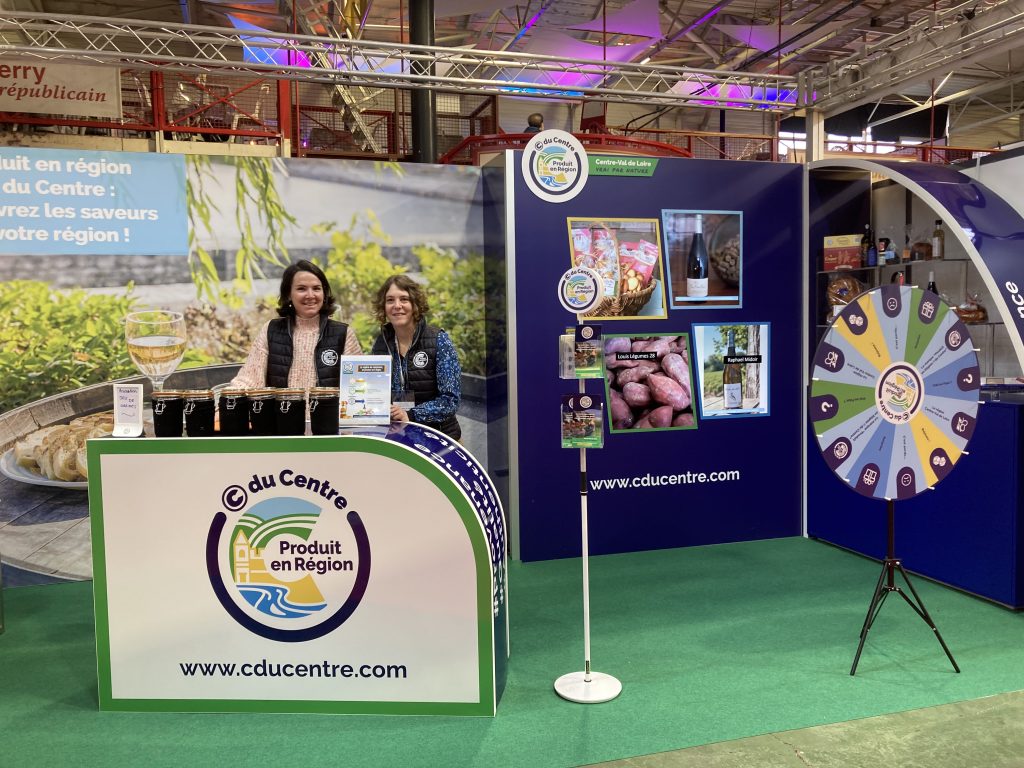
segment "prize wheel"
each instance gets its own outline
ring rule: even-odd
[[[828,466],[842,480],[864,496],[881,499],[908,499],[931,487],[948,474],[965,450],[974,430],[979,403],[980,369],[966,326],[937,294],[910,286],[888,285],[859,294],[835,319],[819,345],[814,358],[809,405],[810,417],[820,450]]]

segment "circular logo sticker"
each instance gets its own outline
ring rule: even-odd
[[[339,356],[336,350],[332,349],[326,349],[321,352],[321,362],[327,366],[333,366],[338,364],[339,360]]]
[[[595,306],[601,297],[601,277],[592,269],[581,267],[575,267],[566,271],[560,279],[558,286],[558,297],[561,304],[567,311],[577,314],[583,314]]]
[[[905,424],[915,416],[922,404],[924,395],[922,377],[915,367],[905,362],[899,362],[888,367],[879,378],[876,391],[876,403],[878,411],[885,420],[894,424]]]
[[[588,159],[582,144],[572,134],[559,130],[547,130],[537,134],[530,139],[524,150],[521,163],[524,180],[531,191],[543,200],[558,203],[569,201],[581,192],[589,175]]]
[[[586,409],[590,408],[593,404],[592,398],[586,395],[580,396],[579,403],[580,407]]]
[[[422,368],[426,367],[429,361],[428,354],[424,351],[419,351],[413,356],[412,361],[413,366],[417,368]]]
[[[253,475],[246,487],[237,484],[227,487],[221,495],[222,511],[215,514],[208,533],[206,547],[207,570],[213,590],[225,611],[246,629],[265,638],[286,642],[305,641],[321,637],[342,625],[358,607],[368,585],[371,557],[368,537],[358,513],[347,509],[347,502],[328,479],[299,475],[289,468],[270,475]]]

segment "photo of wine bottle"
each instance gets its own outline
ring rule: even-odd
[[[687,297],[692,298],[706,298],[708,294],[708,255],[703,232],[703,214],[697,214],[686,267],[687,279]]]
[[[742,408],[742,366],[738,363],[728,361],[736,354],[735,345],[735,331],[729,330],[728,335],[726,358],[723,370],[724,407],[728,410]]]

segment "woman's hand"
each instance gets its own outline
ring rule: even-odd
[[[396,404],[392,404],[390,408],[390,417],[392,421],[401,422],[409,421],[409,416],[407,411]]]

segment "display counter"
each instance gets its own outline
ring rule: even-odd
[[[100,709],[163,711],[247,711],[493,715],[505,681],[508,653],[505,529],[499,499],[481,465],[459,445],[428,427],[405,423],[337,437],[137,439],[89,440],[88,449]]]
[[[954,470],[931,491],[895,504],[895,551],[908,570],[1016,609],[1024,608],[1024,489],[1020,470],[1024,455],[1024,394],[1010,393],[981,406],[968,454],[960,459]],[[850,492],[817,454],[809,455],[808,484],[814,507],[808,510],[808,535],[881,559],[886,555],[886,504]]]

